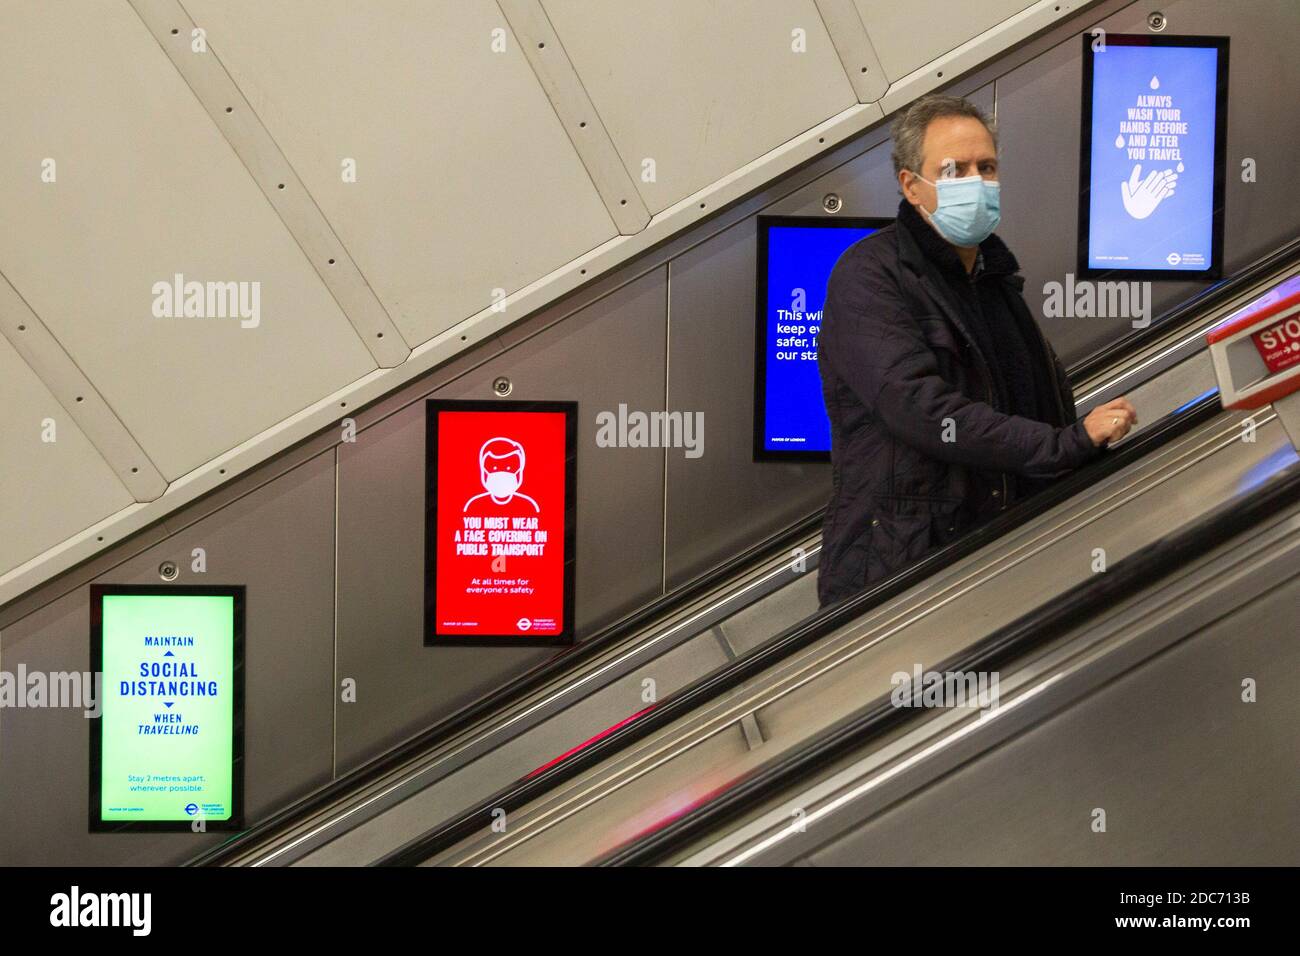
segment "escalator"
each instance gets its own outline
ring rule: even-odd
[[[1257,680],[1279,689],[1293,687],[1300,665],[1300,468],[1293,466],[1176,535],[1163,539],[940,665],[940,673],[993,667],[1000,675],[994,706],[914,710],[878,700],[796,751],[727,786],[725,794],[621,846],[599,860],[606,865],[958,865],[993,862],[1003,865],[1294,865],[1300,853],[1295,834],[1300,763],[1294,759],[1300,700],[1290,692],[1255,695]]]
[[[1011,624],[1011,609],[1049,607],[1091,573],[1099,546],[1109,564],[1126,561],[1173,528],[1184,528],[1291,465],[1295,455],[1283,430],[1266,409],[1253,415],[1258,440],[1240,443],[1242,414],[1219,410],[1203,332],[1262,298],[1286,295],[1297,282],[1297,249],[1291,245],[1193,300],[1117,350],[1073,371],[1081,411],[1118,394],[1129,394],[1145,426],[1102,460],[903,573],[828,610],[816,614],[817,516],[736,560],[685,594],[677,594],[580,645],[463,714],[194,862],[201,864],[284,865],[459,863],[584,863],[611,857],[680,817],[684,821],[743,779],[796,754],[876,698],[881,675],[946,660]]]

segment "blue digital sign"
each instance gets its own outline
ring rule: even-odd
[[[817,362],[817,344],[828,280],[833,266],[847,248],[890,222],[886,219],[759,216],[758,221],[758,249],[754,460],[826,460],[830,450],[830,428],[824,405]]]
[[[1228,40],[1221,37],[1158,37],[1108,34],[1084,37],[1084,71],[1079,253],[1079,270],[1085,278],[1123,273],[1127,277],[1218,278],[1221,272]]]

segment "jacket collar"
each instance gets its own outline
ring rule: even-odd
[[[955,251],[915,210],[907,200],[903,199],[900,204],[896,228],[900,263],[912,271],[918,284],[928,298],[958,331],[977,358],[989,394],[988,399],[992,402],[992,378],[989,364],[991,357],[983,355],[969,330],[950,300],[951,292],[941,274],[951,268],[953,262],[964,276],[965,271]],[[927,248],[928,239],[926,232],[943,248],[931,245]],[[945,256],[952,256],[947,268],[942,264]],[[926,254],[931,249],[936,255]]]

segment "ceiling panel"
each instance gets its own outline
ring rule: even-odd
[[[652,3],[610,3],[599,0],[543,0],[543,5],[604,124],[652,213],[657,213],[858,102],[812,0],[785,0],[778,4],[758,4],[748,0],[658,0]],[[794,30],[804,30],[807,52],[792,51]],[[654,182],[643,181],[643,160],[654,159]]]
[[[5,146],[0,153],[0,207],[23,228],[0,231],[0,269],[79,365],[168,479],[177,477],[367,373],[375,363],[267,201],[127,2],[64,5],[22,0],[5,4],[5,29],[0,32],[0,110]],[[172,281],[176,273],[200,283],[245,283],[248,319],[212,298],[212,310],[233,313],[230,317],[155,318],[154,283]],[[41,181],[44,159],[56,161],[56,182]]]
[[[895,81],[968,41],[1015,14],[1034,5],[1035,0],[982,0],[978,2],[958,3],[951,0],[911,0],[901,3],[891,0],[854,0],[884,70],[890,81]]]
[[[5,450],[0,460],[0,575],[132,503],[133,499],[77,425],[7,341],[0,336],[0,442]],[[47,442],[46,419],[53,420],[53,442]]]
[[[608,213],[496,4],[488,0],[370,0],[361,8],[351,0],[185,0],[185,5],[292,164],[408,341],[413,347],[492,304],[494,288],[512,293],[618,234]],[[343,182],[343,160],[356,160],[356,182]],[[492,52],[493,30],[505,30],[505,53]]]

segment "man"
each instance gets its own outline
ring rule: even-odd
[[[896,222],[848,248],[832,270],[818,346],[824,398],[831,424],[833,490],[824,521],[818,588],[823,606],[884,578],[1092,458],[1137,423],[1133,406],[1123,397],[1103,405],[1078,422],[1067,376],[1025,303],[1016,259],[993,231],[1000,219],[996,135],[979,108],[960,98],[931,95],[913,104],[893,126],[893,163],[903,195]]]

